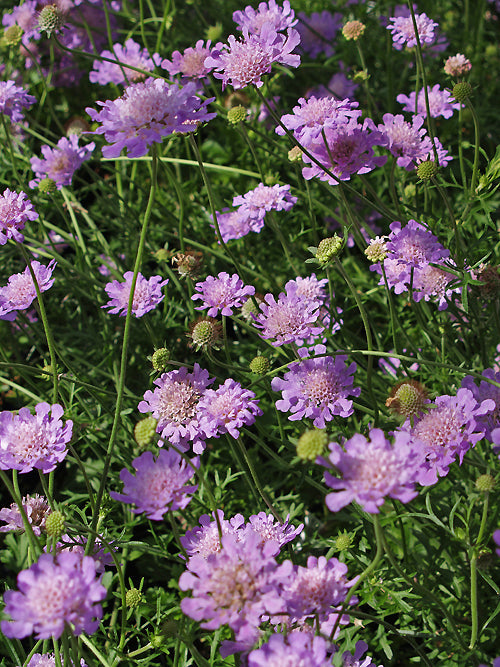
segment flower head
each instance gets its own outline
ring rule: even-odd
[[[260,2],[257,10],[250,6],[245,7],[243,11],[234,11],[232,20],[236,23],[239,30],[247,29],[249,34],[259,34],[265,24],[270,24],[276,32],[286,30],[296,25],[297,21],[293,9],[291,9],[289,0],[284,0],[283,7],[278,6],[275,0],[270,0],[267,2]]]
[[[32,204],[24,192],[16,193],[7,188],[0,196],[0,245],[4,245],[7,241],[10,238],[18,242],[24,241],[24,237],[20,230],[24,229],[25,222],[35,220],[39,217],[37,212],[33,208]]]
[[[171,61],[167,59],[163,60],[161,66],[168,71],[171,77],[181,73],[183,79],[190,80],[194,80],[205,79],[211,70],[211,67],[205,66],[205,60],[209,57],[211,50],[211,42],[209,39],[205,44],[203,40],[198,40],[194,47],[188,47],[182,53],[177,50],[173,52]]]
[[[495,405],[493,410],[481,416],[477,417],[477,422],[485,428],[485,437],[492,442],[492,431],[500,427],[500,388],[482,379],[477,386],[477,380],[471,376],[466,376],[462,381],[462,386],[471,391],[478,404],[485,400],[489,399],[493,401]],[[500,372],[490,368],[483,371],[482,376],[487,379],[500,383]]]
[[[28,266],[22,273],[10,275],[7,286],[0,287],[0,319],[4,318],[11,319],[11,312],[18,310],[25,310],[32,304],[36,297],[36,291],[31,274]],[[30,263],[41,293],[48,290],[53,284],[52,272],[56,264],[55,260],[51,260],[46,267],[35,260]]]
[[[132,39],[129,39],[122,45],[118,43],[113,45],[113,52],[105,50],[100,53],[100,56],[111,60],[119,61],[115,64],[107,61],[99,60],[95,60],[93,64],[93,69],[89,75],[89,80],[93,83],[104,85],[111,83],[122,85],[128,81],[133,83],[142,80],[146,75],[128,68],[127,65],[144,70],[147,72],[152,72],[161,59],[159,55],[155,53],[151,59],[146,48],[141,49],[140,45]]]
[[[297,29],[300,35],[300,49],[312,58],[315,58],[323,52],[326,57],[330,57],[334,52],[332,45],[338,32],[342,26],[342,15],[339,13],[332,14],[326,10],[320,13],[315,12],[308,16],[302,12],[298,13],[299,22]]]
[[[263,219],[266,213],[272,210],[283,211],[289,211],[297,201],[297,197],[290,195],[290,185],[279,186],[281,185],[266,186],[261,182],[256,188],[243,195],[235,196],[233,200],[233,206],[239,206],[239,210],[241,214],[246,214],[252,218]]]
[[[227,432],[236,440],[239,436],[239,429],[254,423],[256,416],[262,415],[262,411],[258,406],[258,402],[254,392],[242,388],[240,384],[232,379],[227,379],[217,390],[206,389],[198,405],[198,409],[201,415],[200,422],[208,437],[218,437]]]
[[[122,502],[136,504],[136,509],[131,510],[135,513],[145,513],[149,519],[160,521],[166,512],[185,508],[191,500],[190,494],[194,493],[197,489],[197,485],[187,486],[186,483],[194,476],[194,469],[176,452],[169,448],[160,450],[158,457],[154,458],[152,453],[148,451],[143,453],[132,462],[136,473],[135,477],[125,467],[120,474],[120,479],[124,484],[123,493],[110,492],[111,497]],[[194,458],[191,463],[195,466],[199,467],[199,458]]]
[[[447,119],[453,115],[454,110],[458,110],[460,106],[458,102],[453,103],[453,98],[449,91],[441,89],[438,83],[432,87],[427,86],[430,115],[434,117],[442,116]],[[396,99],[400,104],[404,105],[404,111],[418,114],[425,118],[427,114],[424,89],[423,88],[418,92],[417,103],[415,105],[416,96],[415,91],[411,92],[409,96],[402,94],[398,95]]]
[[[423,116],[417,115],[413,116],[412,123],[405,121],[403,115],[395,115],[388,113],[383,115],[383,119],[384,123],[379,125],[378,128],[385,138],[387,148],[393,155],[397,157],[397,164],[409,170],[413,169],[418,158],[425,160],[432,150],[432,142],[423,126],[424,120]]]
[[[19,86],[12,80],[0,81],[0,112],[10,118],[14,122],[21,122],[24,118],[23,109],[32,106],[36,101],[35,97],[27,93],[23,87]]]
[[[457,54],[448,58],[445,63],[444,68],[445,73],[453,77],[460,77],[466,74],[471,70],[472,66],[470,60],[466,58],[463,54]]]
[[[248,656],[248,667],[282,667],[286,665],[290,667],[331,667],[331,657],[328,650],[330,648],[324,637],[316,636],[309,632],[295,631],[290,633],[286,637],[282,634],[276,633],[271,636],[268,641],[259,648],[252,651]]]
[[[240,513],[229,520],[224,518],[224,511],[217,509],[217,521],[215,518],[215,511],[211,516],[206,514],[202,515],[199,520],[200,525],[187,532],[180,540],[188,556],[198,555],[203,558],[207,558],[209,555],[220,551],[221,547],[219,532],[219,526],[222,535],[230,534],[236,534],[244,523],[244,518]]]
[[[354,655],[347,651],[342,654],[343,667],[377,667],[376,665],[368,655],[362,661],[361,659],[368,649],[368,644],[363,641],[359,641],[356,643]],[[378,667],[383,667],[381,664]]]
[[[393,46],[400,51],[405,45],[409,48],[417,46],[417,41],[412,16],[401,16],[397,17],[390,17],[387,29],[392,32]],[[424,13],[415,15],[418,37],[421,45],[423,46],[434,43],[436,36],[433,30],[439,26]]]
[[[35,653],[31,658],[29,662],[25,667],[56,667],[55,657],[55,653],[50,653],[43,654]],[[82,658],[79,663],[79,667],[88,667]],[[70,667],[74,667],[73,661],[70,661]]]
[[[349,99],[338,100],[331,96],[317,97],[313,95],[306,99],[300,98],[297,106],[292,109],[293,113],[282,116],[281,121],[287,129],[293,131],[295,138],[301,143],[307,146],[311,140],[316,139],[321,136],[321,131],[327,127],[333,128],[344,125],[351,118],[359,118],[363,112],[357,109],[358,103]],[[276,126],[276,133],[283,136],[285,132],[281,126]]]
[[[79,137],[75,134],[71,134],[69,138],[63,137],[59,140],[55,148],[51,148],[46,145],[42,146],[41,151],[44,158],[39,158],[35,156],[30,159],[31,166],[37,177],[29,182],[30,188],[35,188],[43,179],[48,178],[54,181],[59,190],[64,186],[71,186],[72,178],[75,172],[86,160],[90,159],[91,155],[95,148],[95,143],[93,142],[84,147],[79,147]]]
[[[162,280],[162,276],[154,276],[149,279],[144,278],[141,273],[138,273],[134,293],[133,301],[131,311],[138,318],[157,307],[163,301],[164,297],[161,290],[169,281],[168,279]],[[100,308],[110,308],[110,313],[126,317],[133,277],[133,272],[129,271],[124,274],[125,281],[121,282],[114,280],[106,284],[105,290],[110,298],[109,302]]]
[[[42,554],[34,565],[19,573],[17,580],[19,591],[7,591],[4,596],[5,612],[12,617],[12,621],[2,621],[1,628],[6,637],[21,639],[35,633],[37,639],[59,638],[67,625],[72,625],[74,634],[78,636],[83,632],[91,634],[97,629],[102,615],[102,607],[99,603],[106,595],[106,590],[96,577],[96,564],[92,557],[84,557],[64,551],[55,560],[53,554]]]
[[[42,530],[45,526],[45,520],[50,510],[49,505],[45,497],[36,494],[32,496],[28,495],[22,499],[22,503],[29,522],[35,535],[40,535]],[[4,521],[6,525],[0,527],[0,532],[19,531],[24,531],[25,528],[20,510],[16,503],[12,503],[9,508],[4,508],[0,509],[0,520]]]
[[[237,274],[230,276],[225,272],[220,272],[216,278],[212,276],[208,276],[206,280],[196,284],[197,293],[193,295],[192,300],[202,299],[202,305],[196,307],[196,310],[202,310],[208,308],[207,314],[214,318],[220,311],[223,316],[229,316],[233,314],[233,308],[239,308],[246,302],[248,298],[255,293],[255,288],[244,284]]]
[[[216,212],[220,232],[224,243],[232,239],[242,238],[251,232],[259,233],[262,229],[264,225],[264,216],[260,217],[256,217],[251,215],[249,210],[243,207],[239,207],[234,210],[225,209],[221,212]],[[211,227],[216,227],[212,222]]]

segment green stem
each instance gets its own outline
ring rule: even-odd
[[[474,151],[474,155],[473,170],[470,189],[470,196],[472,199],[475,195],[476,185],[478,176],[479,158],[480,142],[479,121],[474,107],[468,98],[465,103],[471,112],[473,118],[474,126],[475,144]]]
[[[16,504],[20,512],[22,518],[25,531],[26,532],[32,553],[35,556],[41,553],[41,546],[37,537],[34,533],[31,523],[30,523],[23,505],[18,483],[18,470],[12,470],[12,484],[4,471],[0,469],[0,478],[3,482],[8,490],[13,500]]]
[[[477,588],[477,562],[479,554],[479,548],[481,545],[486,528],[488,515],[489,503],[489,493],[485,493],[485,496],[479,532],[473,548],[470,563],[470,593],[471,615],[471,634],[469,648],[473,649],[477,643],[479,623]]]
[[[53,500],[53,496],[48,484],[44,473],[40,470],[38,470],[40,481],[45,495],[48,501],[52,513],[56,508]]]
[[[252,478],[259,493],[264,502],[275,518],[278,522],[283,523],[279,515],[274,508],[266,493],[264,491],[262,487],[254,466],[240,437],[238,437],[237,440],[238,445],[251,474]]]
[[[462,132],[463,126],[463,106],[464,105],[460,104],[458,118],[458,146],[459,158],[460,170],[462,181],[462,185],[465,193],[467,190],[467,180],[465,170],[463,150]]]

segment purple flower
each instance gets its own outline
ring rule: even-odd
[[[460,77],[466,74],[471,70],[472,66],[471,62],[462,54],[457,54],[448,58],[445,63],[444,68],[445,73],[451,76],[456,77]]]
[[[487,399],[493,400],[495,408],[491,411],[477,418],[477,422],[485,428],[485,437],[492,442],[492,431],[500,427],[500,388],[495,386],[489,382],[481,380],[478,387],[474,378],[471,376],[466,376],[462,381],[461,386],[471,391],[478,404]],[[500,382],[500,372],[493,369],[487,369],[482,372],[482,376],[496,382]]]
[[[308,90],[306,94],[306,98],[313,96],[317,98],[328,97],[333,97],[339,100],[349,99],[354,101],[355,92],[359,86],[346,76],[346,69],[342,61],[338,61],[337,65],[340,70],[332,76],[326,85],[320,85]]]
[[[297,201],[297,197],[290,195],[290,185],[279,186],[281,185],[266,186],[261,182],[256,188],[243,195],[235,196],[233,200],[233,206],[238,206],[241,213],[246,214],[250,217],[262,220],[267,212],[273,210],[282,211],[280,210],[289,211]]]
[[[76,554],[62,552],[55,560],[52,554],[42,554],[34,565],[19,573],[17,580],[19,591],[7,591],[4,596],[5,612],[12,617],[13,621],[2,621],[1,628],[6,637],[21,639],[35,633],[37,639],[59,638],[67,625],[71,624],[73,634],[78,636],[83,632],[90,634],[96,631],[102,616],[102,608],[99,602],[105,598],[106,590],[96,577],[96,567],[94,559],[89,557],[82,558]]]
[[[145,74],[129,69],[128,65],[150,72],[154,70],[155,64],[159,64],[161,60],[160,56],[155,53],[151,59],[146,48],[141,49],[140,45],[132,39],[127,39],[124,45],[118,43],[113,45],[113,52],[106,50],[102,51],[100,56],[113,60],[120,61],[116,64],[105,61],[95,60],[93,64],[93,69],[89,75],[89,80],[93,83],[97,83],[103,85],[110,83],[121,85],[130,82],[134,83],[144,78]]]
[[[46,145],[42,146],[41,151],[44,158],[39,158],[35,156],[30,159],[32,170],[35,172],[36,178],[30,181],[29,185],[32,189],[36,188],[42,179],[49,178],[55,182],[59,190],[64,186],[69,186],[72,182],[72,178],[75,172],[86,160],[90,159],[92,153],[95,147],[94,141],[84,147],[79,146],[79,137],[75,134],[71,134],[69,138],[63,137],[59,140],[55,148],[51,148]]]
[[[371,429],[368,439],[358,433],[345,442],[342,446],[335,442],[330,443],[328,460],[330,464],[340,471],[342,479],[335,477],[329,472],[325,472],[325,483],[336,491],[327,495],[326,504],[330,511],[337,512],[354,500],[368,513],[378,513],[387,496],[394,498],[406,503],[418,495],[414,488],[422,460],[421,452],[412,444],[409,433],[397,432],[392,446],[381,429]]]
[[[332,45],[338,31],[342,27],[343,19],[342,15],[339,13],[332,14],[325,10],[320,13],[315,12],[308,16],[302,12],[298,13],[299,22],[297,29],[300,35],[300,49],[312,58],[315,58],[323,52],[326,57],[330,57],[334,52]]]
[[[139,404],[138,408],[141,413],[152,412],[152,416],[158,420],[156,431],[176,446],[186,449],[189,442],[193,441],[193,451],[197,454],[202,453],[205,447],[204,442],[206,436],[199,420],[198,404],[206,388],[213,383],[214,378],[210,378],[207,370],[201,369],[199,365],[195,362],[192,374],[184,367],[162,374],[154,383],[158,387],[153,391],[149,390],[145,392],[143,401]]]
[[[352,655],[349,651],[345,651],[342,655],[343,667],[377,667],[377,666],[368,655],[361,661],[361,659],[367,650],[369,645],[363,641],[359,641],[356,643],[354,655]],[[383,667],[381,664],[378,667]]]
[[[438,83],[431,88],[427,86],[430,113],[431,117],[435,117],[442,116],[447,119],[453,115],[454,110],[460,109],[460,103],[453,103],[454,99],[449,91],[441,89]],[[417,105],[415,103],[416,95],[414,90],[409,96],[402,94],[398,95],[396,99],[400,104],[404,105],[404,110],[413,114],[418,114],[425,118],[427,114],[424,89],[423,88],[418,92]]]
[[[276,408],[283,412],[291,412],[290,420],[313,419],[314,426],[321,429],[325,428],[325,424],[336,416],[347,417],[353,413],[352,401],[346,397],[350,395],[357,397],[361,392],[361,388],[354,388],[352,375],[356,369],[356,363],[352,363],[346,368],[345,363],[348,358],[344,355],[338,355],[334,358],[329,356],[310,358],[291,364],[283,379],[277,377],[273,378],[271,385],[273,390],[282,392],[283,399],[276,401]]]
[[[429,264],[425,264],[414,272],[413,290],[412,294],[414,301],[418,302],[423,299],[427,301],[433,300],[438,302],[438,310],[441,311],[447,309],[449,301],[451,301],[454,295],[461,295],[461,286],[450,287],[450,283],[456,283],[457,278],[454,274],[440,267]],[[450,261],[450,268],[457,268]]]
[[[87,543],[87,537],[80,535],[73,535],[63,534],[55,547],[55,552],[57,555],[65,551],[70,552],[78,556],[81,560],[85,555],[85,551]],[[105,566],[115,565],[112,556],[109,552],[108,547],[104,547],[100,539],[97,538],[94,543],[91,552],[87,555],[95,561],[96,567],[96,573],[100,574],[105,572]],[[48,548],[44,546],[44,551],[55,553],[52,549],[52,543],[50,543]]]
[[[321,131],[327,127],[335,128],[347,124],[350,118],[360,118],[362,110],[357,109],[358,103],[348,99],[338,100],[330,96],[318,97],[312,96],[307,99],[299,98],[297,106],[292,109],[293,113],[282,116],[281,121],[289,131],[293,131],[295,138],[307,147],[310,141],[316,139],[321,136]],[[281,126],[276,126],[276,133],[282,136],[286,133]]]
[[[22,499],[22,504],[29,522],[32,527],[34,534],[38,536],[41,534],[41,529],[45,529],[45,521],[50,509],[49,505],[45,497],[36,494],[33,496],[28,495]],[[9,508],[4,508],[0,509],[0,520],[6,522],[6,525],[0,527],[0,532],[20,531],[24,532],[25,528],[20,510],[16,503],[12,503]],[[1,422],[1,412],[0,414],[0,424]]]
[[[22,273],[10,275],[7,286],[0,287],[0,319],[16,310],[24,310],[28,308],[36,298],[36,291],[31,274],[28,266]],[[57,263],[52,259],[46,267],[37,261],[32,261],[31,264],[40,292],[46,291],[53,285],[52,272]]]
[[[500,529],[497,530],[493,532],[493,539],[495,543],[499,548],[500,546]],[[499,557],[500,555],[500,548],[496,549],[496,553]]]
[[[180,74],[187,80],[205,79],[212,68],[205,66],[205,60],[209,57],[211,49],[211,41],[209,40],[204,44],[203,40],[198,40],[194,47],[188,47],[182,53],[177,50],[172,53],[172,60],[164,59],[161,64],[162,68],[167,70],[172,78],[175,74]]]
[[[259,233],[262,229],[264,225],[263,217],[255,217],[251,216],[250,211],[244,207],[240,207],[232,211],[225,209],[221,212],[216,212],[218,224],[223,241],[225,243],[232,239],[242,238],[251,232]],[[216,227],[212,222],[211,227]]]
[[[202,299],[202,305],[196,307],[196,310],[202,310],[208,307],[207,316],[214,317],[220,312],[225,316],[229,316],[233,314],[233,309],[241,307],[248,299],[251,295],[255,294],[255,288],[244,284],[237,274],[230,276],[225,272],[220,272],[217,277],[209,276],[203,281],[196,284],[197,293],[192,296],[193,300]]]
[[[133,301],[131,311],[138,318],[157,307],[163,301],[164,296],[161,292],[162,288],[170,281],[168,279],[162,280],[162,276],[154,276],[149,279],[144,278],[141,273],[138,273],[134,293]],[[110,308],[110,313],[122,316],[126,316],[128,308],[133,276],[133,272],[129,271],[124,274],[125,281],[121,282],[114,280],[105,285],[105,290],[110,298],[109,302],[100,308]]]
[[[14,7],[11,13],[5,13],[2,18],[2,24],[7,28],[16,25],[20,26],[23,30],[22,43],[27,44],[32,39],[39,39],[41,34],[38,28],[38,15],[37,8],[38,0],[26,0],[20,5]]]
[[[424,118],[419,115],[414,115],[411,123],[404,120],[403,114],[395,115],[388,113],[383,115],[383,119],[384,123],[378,126],[379,130],[385,138],[387,148],[393,155],[397,157],[397,164],[409,170],[414,169],[417,158],[424,159],[432,152],[432,140],[427,136],[426,129],[422,126],[424,122]]]
[[[63,423],[61,419],[65,409],[60,405],[42,402],[35,405],[35,416],[28,408],[22,407],[17,414],[7,411],[0,412],[0,469],[13,469],[18,470],[22,473],[29,472],[35,468],[39,469],[45,474],[55,469],[57,464],[65,458],[67,453],[66,445],[71,440],[73,423],[70,419]]]
[[[56,667],[55,654],[53,653],[40,654],[36,653],[31,658],[29,662],[25,667]],[[88,667],[82,658],[80,661],[80,667]],[[74,667],[74,662],[70,660],[70,666]]]
[[[202,515],[199,520],[200,525],[186,532],[184,536],[179,539],[188,556],[198,555],[206,559],[209,555],[220,551],[221,547],[219,532],[219,524],[222,535],[230,534],[237,534],[239,530],[244,523],[244,518],[240,513],[229,520],[224,518],[224,511],[217,509],[218,523],[215,519],[215,511],[211,516],[206,514]]]
[[[218,437],[227,432],[236,440],[239,436],[239,429],[245,426],[249,426],[255,422],[255,417],[263,414],[260,408],[254,392],[242,388],[240,384],[232,379],[227,379],[217,390],[206,389],[198,404],[198,410],[200,414],[200,422],[208,437]]]
[[[413,268],[417,268],[425,263],[436,263],[449,257],[449,251],[442,246],[434,235],[423,224],[412,219],[402,228],[400,222],[396,221],[390,224],[391,233],[386,244],[386,248],[391,257],[400,261],[405,262],[408,267]]]
[[[298,67],[300,63],[300,56],[292,54],[293,49],[297,46],[300,40],[298,32],[292,28],[287,29],[287,37],[273,29],[272,25],[265,23],[258,35],[250,34],[247,28],[243,28],[243,40],[237,40],[232,34],[228,39],[228,45],[219,42],[205,61],[205,67],[215,68],[214,77],[222,80],[223,89],[229,84],[235,89],[240,89],[252,84],[259,88],[263,85],[262,76],[270,72],[273,63],[278,63],[292,67]]]
[[[9,80],[7,81],[0,81],[0,112],[10,118],[12,122],[21,122],[24,118],[23,109],[31,106],[37,101],[35,97],[27,93],[23,87],[16,85],[15,81]]]
[[[158,457],[154,458],[151,452],[145,452],[135,459],[132,464],[136,472],[135,477],[125,467],[120,474],[120,479],[124,484],[123,493],[110,492],[111,497],[122,502],[134,504],[138,507],[131,511],[135,513],[145,513],[149,519],[159,521],[169,511],[184,509],[191,500],[190,494],[194,493],[199,485],[186,486],[187,482],[194,476],[194,469],[176,452],[170,448],[160,450]],[[192,466],[199,467],[199,458],[197,457],[191,460]]]
[[[239,30],[247,29],[249,34],[254,34],[259,35],[262,28],[265,24],[269,24],[276,32],[286,30],[294,26],[297,22],[293,9],[291,9],[289,0],[284,0],[283,7],[278,6],[275,0],[270,0],[267,2],[260,2],[257,10],[250,6],[245,7],[244,11],[234,11],[232,20],[236,23]]]
[[[4,245],[7,241],[10,238],[18,242],[24,242],[24,237],[20,230],[24,229],[26,222],[35,220],[39,217],[27,196],[24,192],[16,193],[7,188],[0,196],[0,245]]]
[[[271,541],[278,545],[277,553],[281,547],[295,539],[302,531],[305,525],[301,523],[297,528],[289,524],[289,514],[283,524],[275,519],[273,515],[260,512],[259,514],[250,516],[248,522],[243,526],[238,534],[240,540],[245,541],[249,533],[255,533],[260,536],[261,544]]]
[[[329,646],[325,639],[320,636],[315,636],[309,632],[296,631],[289,633],[286,638],[283,634],[273,634],[265,644],[250,653],[248,657],[248,667],[282,667],[286,665],[290,667],[296,666],[321,667],[331,667],[331,657],[328,650]]]
[[[207,99],[203,102],[196,96],[197,86],[193,81],[182,87],[177,84],[169,84],[163,79],[148,78],[143,82],[133,84],[125,89],[123,96],[113,101],[97,102],[103,109],[99,112],[91,108],[85,109],[92,119],[102,125],[94,133],[104,135],[106,140],[112,145],[103,147],[102,152],[105,157],[118,157],[125,147],[129,157],[140,157],[146,154],[151,144],[156,142],[161,143],[163,137],[168,136],[175,132],[184,133],[195,131],[200,123],[208,121],[215,117],[216,113],[207,113],[206,107],[214,98]]]
[[[386,28],[392,32],[393,45],[397,50],[401,50],[405,45],[409,48],[417,46],[417,43],[412,16],[400,16],[398,17],[389,17],[389,23],[393,25],[388,25]],[[436,38],[434,30],[439,25],[431,20],[425,13],[415,14],[418,35],[421,46],[433,44]]]

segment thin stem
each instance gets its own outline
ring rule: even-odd
[[[479,548],[481,545],[486,528],[489,505],[489,493],[487,492],[485,496],[479,532],[473,548],[470,563],[470,593],[471,615],[471,634],[469,648],[473,649],[477,643],[478,637],[479,619],[477,589],[477,562],[479,554]]]
[[[464,157],[463,152],[462,134],[463,126],[463,106],[464,105],[460,104],[458,118],[458,146],[459,158],[460,170],[464,192],[467,190],[467,179],[465,171]]]
[[[475,144],[474,151],[474,155],[473,170],[470,189],[470,196],[472,199],[475,195],[476,185],[478,176],[479,156],[480,142],[479,121],[474,107],[468,98],[465,103],[471,112],[473,118],[474,126]]]
[[[13,500],[17,505],[21,515],[32,553],[35,556],[41,552],[41,546],[37,537],[34,533],[32,526],[28,518],[22,502],[22,498],[18,485],[17,470],[12,470],[12,484],[4,471],[0,469],[0,478],[3,482],[8,490]]]
[[[237,440],[238,445],[248,467],[256,487],[261,497],[273,515],[276,520],[282,523],[282,521],[278,513],[277,513],[267,495],[264,491],[261,485],[254,466],[240,437],[238,437]]]

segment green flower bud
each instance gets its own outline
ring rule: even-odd
[[[134,428],[134,437],[138,445],[143,448],[148,446],[152,441],[154,437],[156,432],[157,420],[153,417],[148,417],[137,422]]]
[[[437,163],[431,160],[427,160],[420,163],[417,168],[417,174],[419,178],[423,181],[429,180],[433,178],[437,175],[439,169]]]
[[[303,433],[297,444],[297,456],[303,460],[315,461],[315,459],[323,453],[328,442],[328,436],[326,431],[321,429],[312,429]]]
[[[215,318],[209,317],[201,317],[189,325],[189,331],[187,335],[192,341],[197,350],[201,349],[205,350],[213,348],[218,350],[223,340],[223,333],[222,326]]]
[[[288,158],[290,162],[301,162],[302,160],[303,152],[299,146],[294,146],[293,148],[288,151]]]
[[[142,595],[141,591],[136,588],[131,588],[126,593],[126,606],[130,608],[134,608],[138,606],[142,599]]]
[[[326,238],[321,241],[320,242],[316,250],[315,256],[317,260],[321,265],[325,265],[331,261],[336,256],[340,253],[344,243],[342,238],[341,238],[336,234],[332,237]]]
[[[50,5],[45,5],[40,12],[38,20],[38,27],[41,32],[46,32],[49,37],[54,33],[60,31],[64,24],[65,16],[56,4],[52,4]]]
[[[3,37],[3,41],[5,45],[10,46],[16,46],[20,43],[24,30],[20,26],[16,24],[9,27],[4,31]]]
[[[166,348],[158,348],[153,354],[152,359],[152,363],[154,370],[160,372],[164,371],[167,367],[170,356],[170,351]]]
[[[370,243],[364,251],[365,256],[373,263],[381,262],[387,257],[386,238],[384,237],[377,237],[371,240]]]
[[[46,194],[50,194],[56,192],[57,188],[55,181],[49,178],[43,178],[38,185],[38,189],[41,193]]]
[[[233,107],[229,109],[227,115],[227,122],[233,125],[236,125],[244,121],[247,117],[247,113],[248,113],[246,108],[240,105]]]
[[[467,82],[461,82],[454,85],[452,93],[453,97],[459,102],[463,103],[472,96],[472,86]]]
[[[341,551],[345,551],[351,547],[352,541],[350,535],[346,532],[340,533],[337,537],[335,541],[335,546],[337,550]]]
[[[424,385],[413,379],[406,379],[396,384],[391,391],[389,397],[386,401],[386,405],[390,410],[407,418],[422,412],[425,408],[428,392]]]
[[[367,26],[361,22],[356,20],[352,20],[347,22],[342,29],[342,33],[345,39],[357,41],[363,34]]]
[[[63,514],[59,511],[55,511],[50,513],[47,517],[45,522],[45,526],[46,532],[48,536],[56,539],[56,540],[60,538],[64,532],[65,528],[65,518]]]
[[[222,36],[223,32],[223,28],[222,23],[217,22],[215,25],[208,27],[205,34],[207,40],[211,40],[213,42],[219,41]]]
[[[270,367],[270,363],[268,359],[264,356],[258,355],[252,359],[249,365],[251,372],[259,375],[263,375],[268,372]]]
[[[493,490],[495,486],[495,480],[490,474],[484,474],[479,476],[476,480],[475,485],[478,490],[482,492],[489,492]]]

